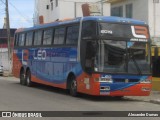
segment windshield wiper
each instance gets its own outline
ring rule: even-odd
[[[127,65],[131,59],[132,59],[135,65],[137,70],[140,75],[142,74],[142,72],[135,58],[134,53],[135,52],[128,51],[129,54],[127,55],[129,56],[127,60]]]

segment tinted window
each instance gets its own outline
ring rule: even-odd
[[[24,46],[25,40],[25,34],[24,33],[19,35],[19,39],[18,42],[19,40],[18,45],[20,46]]]
[[[128,18],[132,18],[133,14],[133,5],[131,4],[127,4],[126,7],[126,17]]]
[[[34,45],[41,45],[42,35],[42,30],[39,30],[35,32],[34,39]]]
[[[121,38],[119,37],[124,38],[136,38],[131,40],[133,41],[140,41],[145,42],[147,37],[148,39],[149,37],[149,32],[147,27],[145,26],[135,26],[126,24],[122,24],[106,23],[99,23],[99,33],[100,37],[102,37],[106,39],[108,38],[106,37],[117,37]],[[140,38],[139,40],[137,39]],[[145,40],[142,40],[143,39]]]
[[[54,30],[50,29],[49,30],[45,30],[44,32],[43,41],[43,45],[50,45],[52,42],[52,34],[53,32],[52,31]]]
[[[95,38],[96,34],[96,23],[91,21],[87,22],[85,22],[83,23],[82,32],[82,38],[85,39],[91,39]]]
[[[26,46],[31,46],[32,44],[33,32],[29,32],[28,34],[27,32],[26,39]]]
[[[77,44],[79,32],[79,26],[71,26],[73,27],[68,27],[67,31],[66,44]]]
[[[111,16],[114,16],[123,17],[123,8],[124,7],[121,6],[117,7],[111,8]]]
[[[59,29],[55,29],[54,42],[54,44],[64,44],[65,32],[65,28],[57,28]]]

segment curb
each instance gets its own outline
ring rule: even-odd
[[[154,94],[160,94],[160,91],[158,91],[152,90],[151,93]]]
[[[0,80],[20,80],[18,78],[10,76],[0,76]]]
[[[5,70],[4,72],[3,70],[3,75],[1,76],[6,77],[12,77],[13,76],[12,73],[8,72],[10,71]]]
[[[160,99],[154,99],[149,101],[151,102],[149,103],[160,104]]]

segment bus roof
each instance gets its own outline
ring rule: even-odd
[[[147,24],[143,21],[133,19],[120,17],[106,16],[86,16],[88,17],[83,17],[83,21],[91,21],[89,20],[94,21],[108,22],[119,23],[123,23],[134,24],[141,25],[145,25]],[[80,21],[82,17],[77,17],[79,18],[72,19],[68,19],[64,21],[57,21],[50,23],[43,24],[37,25],[33,27],[29,28],[26,28],[22,29],[22,28],[17,30],[16,32],[23,32],[33,30],[44,28],[48,28],[49,27],[62,25],[76,23],[80,22]]]
[[[84,20],[92,20],[106,22],[122,23],[125,23],[136,24],[142,25],[147,24],[143,21],[137,20],[135,19],[127,18],[112,16],[87,16],[89,17],[84,17]]]

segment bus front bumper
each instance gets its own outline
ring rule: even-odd
[[[99,95],[102,96],[107,96],[105,95],[110,96],[149,96],[150,94],[150,93],[152,86],[151,84],[140,84],[142,83],[132,85],[132,86],[128,84],[124,85],[122,85],[126,83],[117,83],[115,84],[103,84],[101,85],[100,83]]]

